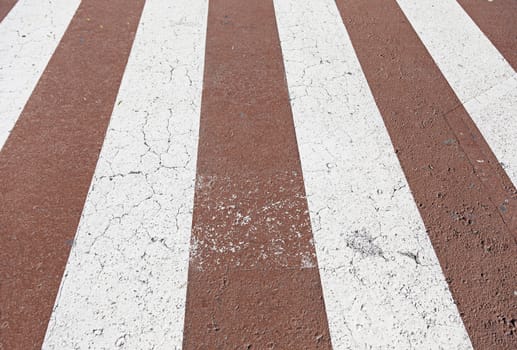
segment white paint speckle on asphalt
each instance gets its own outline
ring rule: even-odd
[[[79,226],[44,342],[43,349],[180,349],[182,341],[197,148],[205,42],[207,7],[207,0],[147,0],[129,59]]]
[[[398,0],[399,5],[458,97],[486,140],[514,184],[517,184],[517,123],[517,74],[510,65],[455,0],[430,0],[426,1],[408,0]]]
[[[1,150],[39,79],[65,31],[79,4],[80,0],[20,0],[13,8],[0,24],[0,150]]]
[[[305,183],[332,342],[334,349],[471,349],[471,344],[451,295],[398,161],[386,130],[335,4],[332,0],[319,0],[304,2],[292,0],[275,0],[277,18]]]

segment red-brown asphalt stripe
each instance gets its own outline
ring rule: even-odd
[[[14,6],[16,4],[17,0],[0,0],[0,22],[3,20]]]
[[[0,247],[0,309],[0,350],[36,349],[41,347],[45,332],[91,180],[138,24],[145,0],[83,0],[0,154]]]
[[[199,144],[184,335],[184,349],[331,349],[326,315],[307,205],[274,10],[272,0],[211,0],[209,6]]]
[[[517,267],[514,262],[517,252],[515,227],[503,219],[494,199],[505,196],[509,203],[515,199],[515,189],[501,168],[487,180],[479,173],[490,169],[478,170],[475,158],[482,155],[488,158],[492,168],[500,167],[488,146],[395,1],[377,0],[366,1],[336,0],[338,7],[390,136],[450,288],[475,349],[515,349],[517,337],[516,328],[517,312]],[[508,217],[515,216],[515,207],[509,206],[502,211],[511,212]]]
[[[517,70],[517,0],[495,0],[491,1],[485,0],[457,0],[458,2],[481,30],[515,70]]]

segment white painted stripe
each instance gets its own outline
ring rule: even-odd
[[[279,30],[310,212],[332,341],[334,349],[470,349],[471,345],[414,202],[386,130],[335,4],[332,0],[318,0],[302,2],[294,0],[275,0]]]
[[[455,0],[397,0],[400,6],[429,52],[483,135],[502,164],[513,183],[517,185],[517,145],[515,141],[517,133],[517,74],[510,65]]]
[[[79,0],[51,0],[47,1],[35,0],[20,0],[0,24],[0,149],[2,148],[46,66],[57,46],[76,10],[80,2]]]
[[[182,340],[190,238],[203,70],[207,9],[207,0],[147,0],[91,187],[44,342],[43,349],[104,349],[122,347],[130,349],[180,349]]]

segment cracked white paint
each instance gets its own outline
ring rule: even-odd
[[[400,6],[422,41],[475,123],[514,184],[517,184],[517,142],[515,142],[517,133],[517,74],[510,65],[455,0],[397,0]]]
[[[293,0],[274,0],[306,189],[332,342],[335,349],[471,349],[471,344],[451,295],[394,151],[388,135],[335,4],[332,0],[297,1]]]
[[[207,0],[147,0],[122,82],[108,130],[83,212],[76,237],[56,301],[43,346],[44,349],[179,349],[182,343],[195,173],[204,55],[207,9]]]
[[[79,0],[19,0],[0,24],[0,149],[2,148],[46,66],[57,46],[76,10],[80,2]]]

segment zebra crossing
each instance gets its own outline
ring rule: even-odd
[[[494,26],[490,16],[505,11],[501,19],[517,13],[513,0],[472,1],[239,0],[116,0],[50,1],[18,0],[11,10],[7,0],[0,24],[0,290],[0,349],[513,349],[517,343],[517,271],[515,266],[517,223],[517,142],[515,50],[517,26],[507,19]]]

